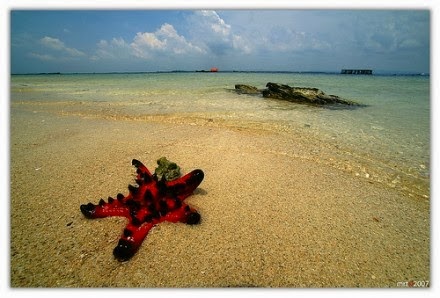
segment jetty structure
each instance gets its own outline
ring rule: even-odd
[[[342,69],[341,72],[341,74],[346,74],[363,75],[372,75],[373,73],[374,72],[370,69]]]

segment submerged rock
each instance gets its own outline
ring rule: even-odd
[[[161,158],[157,160],[158,167],[155,170],[155,174],[159,180],[161,180],[163,176],[164,177],[166,181],[171,181],[176,179],[180,177],[181,175],[180,168],[176,163],[169,161],[168,161],[166,157],[161,157]]]
[[[299,103],[305,103],[317,105],[334,104],[355,105],[359,105],[358,103],[348,100],[343,99],[338,96],[334,95],[329,95],[325,94],[322,90],[316,88],[298,87],[291,87],[287,85],[279,84],[270,82],[266,84],[267,89],[263,90],[263,97],[281,99]]]
[[[340,105],[356,107],[365,106],[351,100],[347,100],[335,95],[328,95],[318,88],[298,87],[292,87],[288,85],[269,82],[266,86],[266,89],[262,90],[250,85],[239,84],[235,85],[235,91],[240,94],[261,95],[266,98],[280,99],[296,103],[308,104],[320,106],[327,105]]]
[[[257,94],[261,94],[261,90],[253,86],[242,84],[236,84],[235,87],[235,91],[240,94]]]

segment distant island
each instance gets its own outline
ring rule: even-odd
[[[99,74],[143,74],[166,73],[211,73],[211,70],[166,70],[162,71],[144,71],[122,72],[58,72],[49,72],[27,73],[13,73],[10,75],[76,75]],[[330,75],[338,75],[342,72],[330,71],[287,71],[265,70],[218,70],[212,72],[231,73],[263,73],[286,74],[293,74]],[[376,71],[370,75],[379,76],[430,76],[430,73],[404,72],[382,71]]]
[[[216,67],[211,67],[209,71],[205,70],[196,70],[196,72],[212,72],[210,73],[214,72],[218,72],[220,70]]]
[[[341,72],[341,74],[346,74],[363,75],[372,75],[373,73],[374,72],[370,69],[342,69]]]

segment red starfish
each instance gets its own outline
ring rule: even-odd
[[[97,206],[91,203],[81,205],[80,209],[84,216],[91,219],[100,218],[111,216],[120,216],[128,218],[129,222],[125,228],[119,241],[113,252],[114,256],[120,261],[125,261],[131,258],[136,252],[152,227],[164,221],[186,223],[191,225],[200,223],[200,215],[195,209],[191,208],[183,202],[186,198],[192,194],[202,181],[204,177],[203,171],[199,169],[193,171],[182,177],[172,181],[165,181],[164,177],[160,180],[147,169],[140,161],[133,159],[132,163],[137,169],[137,175],[136,180],[138,187],[128,185],[129,193],[125,198],[122,194],[118,194],[116,200],[110,197],[106,203],[102,198]]]

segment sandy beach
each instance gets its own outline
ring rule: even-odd
[[[78,114],[47,111],[47,107],[11,102],[11,222],[11,287],[351,287],[398,287],[407,282],[426,282],[430,280],[430,209],[428,180],[423,183],[402,182],[402,187],[395,187],[388,181],[377,179],[381,175],[369,170],[358,157],[308,134],[308,128],[286,133],[275,124],[247,125],[201,117],[156,116],[143,119],[99,118]],[[184,173],[200,167],[205,173],[205,179],[195,193],[185,201],[198,210],[202,218],[200,225],[163,223],[153,228],[137,253],[130,261],[121,263],[114,259],[112,252],[125,226],[125,218],[85,219],[78,206],[127,191],[127,184],[134,183],[135,169],[130,165],[133,158],[140,159],[150,170],[155,168],[157,159],[163,156],[178,163]]]

